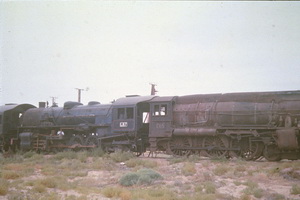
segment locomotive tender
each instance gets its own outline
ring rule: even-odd
[[[270,161],[277,161],[283,159],[300,159],[300,132],[300,91],[283,91],[281,92],[259,92],[216,94],[201,94],[197,95],[161,97],[155,96],[129,96],[125,98],[121,98],[110,104],[101,104],[97,102],[90,102],[87,106],[77,102],[66,102],[63,107],[44,107],[36,108],[30,104],[12,105],[7,105],[0,107],[0,143],[5,151],[16,146],[24,150],[52,151],[69,148],[74,149],[101,147],[104,151],[112,152],[117,150],[132,151],[140,155],[148,149],[152,152],[161,151],[180,156],[194,154],[211,157],[231,157],[240,156],[247,160],[255,160],[263,156]]]

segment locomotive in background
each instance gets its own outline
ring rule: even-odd
[[[101,104],[97,102],[91,102],[87,105],[83,105],[77,102],[66,102],[63,107],[37,108],[28,104],[1,106],[0,111],[0,141],[4,150],[16,146],[24,150],[53,151],[65,149],[76,149],[101,147],[104,151],[112,152],[118,149],[135,152],[139,155],[148,149],[152,152],[161,151],[180,156],[194,154],[211,157],[231,157],[240,156],[247,160],[255,160],[263,156],[268,160],[273,161],[284,159],[300,159],[300,136],[299,132],[300,124],[300,91],[284,91],[282,92],[264,92],[242,93],[214,94],[160,97],[156,96],[131,96],[119,99],[111,104]]]

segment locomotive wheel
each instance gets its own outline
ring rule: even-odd
[[[173,137],[169,142],[169,149],[173,155],[184,156],[188,156],[191,152],[191,150],[186,148],[190,148],[191,146],[191,145],[187,137]]]
[[[203,147],[207,149],[204,151],[204,155],[208,157],[225,157],[226,153],[227,155],[227,150],[224,149],[228,148],[229,144],[228,138],[225,136],[219,136],[217,137],[205,137],[203,141]]]
[[[88,146],[94,146],[91,148],[97,148],[99,146],[99,142],[96,136],[88,136],[85,142],[85,145]]]
[[[67,145],[70,147],[68,148],[76,149],[74,148],[79,148],[83,143],[83,138],[81,136],[77,135],[73,136],[72,136],[68,142]]]
[[[193,147],[198,148],[202,148],[203,142],[203,138],[199,137],[195,137],[197,138],[193,138]],[[198,149],[194,150],[193,151],[192,153],[196,155],[203,156],[201,155],[205,155],[205,151],[203,150],[196,150]]]
[[[241,157],[248,161],[253,160],[253,161],[258,159],[258,158],[262,156],[263,151],[264,147],[264,144],[261,142],[251,142],[251,146],[249,143],[249,141],[242,141],[241,146]]]
[[[280,161],[281,159],[280,151],[276,145],[275,144],[271,144],[271,145],[266,146],[264,151],[263,154],[265,158],[269,161]]]
[[[240,156],[240,151],[236,150],[232,150],[228,152],[229,159],[230,158],[235,158]],[[234,139],[231,139],[230,142],[230,148],[234,148],[238,149],[239,147],[239,145],[238,140]]]

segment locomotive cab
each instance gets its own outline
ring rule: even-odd
[[[135,152],[137,148],[139,152],[144,151],[147,141],[149,133],[149,120],[150,106],[148,101],[154,98],[154,96],[127,96],[129,97],[118,99],[113,105],[113,111],[112,134],[119,137],[119,140],[114,141],[115,146],[122,146],[123,149],[124,145],[128,147]],[[136,149],[131,149],[135,147]]]
[[[172,97],[157,97],[150,102],[150,113],[151,111],[150,119],[151,123],[149,136],[152,137],[169,137],[172,135],[172,131],[173,111],[173,105],[175,97],[171,96]]]
[[[28,104],[19,104],[21,105],[13,104],[6,104],[8,105],[1,106],[0,109],[0,146],[2,150],[7,151],[10,147],[14,147],[15,145],[15,141],[17,141],[18,128],[20,125],[20,117],[21,119],[23,113],[30,108],[34,108],[35,106]]]
[[[150,101],[150,125],[149,134],[150,152],[154,152],[159,149],[160,150],[166,151],[168,149],[166,141],[172,136],[173,128],[173,105],[175,102],[176,97],[175,96],[171,96],[169,97],[157,97]]]

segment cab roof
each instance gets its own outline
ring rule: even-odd
[[[154,96],[128,96],[130,97],[121,98],[117,99],[113,104],[113,106],[133,106],[137,104],[142,102],[146,102],[151,100],[156,97]]]
[[[0,115],[2,115],[5,111],[12,110],[17,110],[21,112],[22,112],[30,108],[34,108],[36,107],[30,104],[5,104],[7,105],[0,106]]]
[[[153,102],[165,102],[174,101],[177,96],[164,96],[162,97],[157,97],[153,98],[150,102],[152,103]]]

